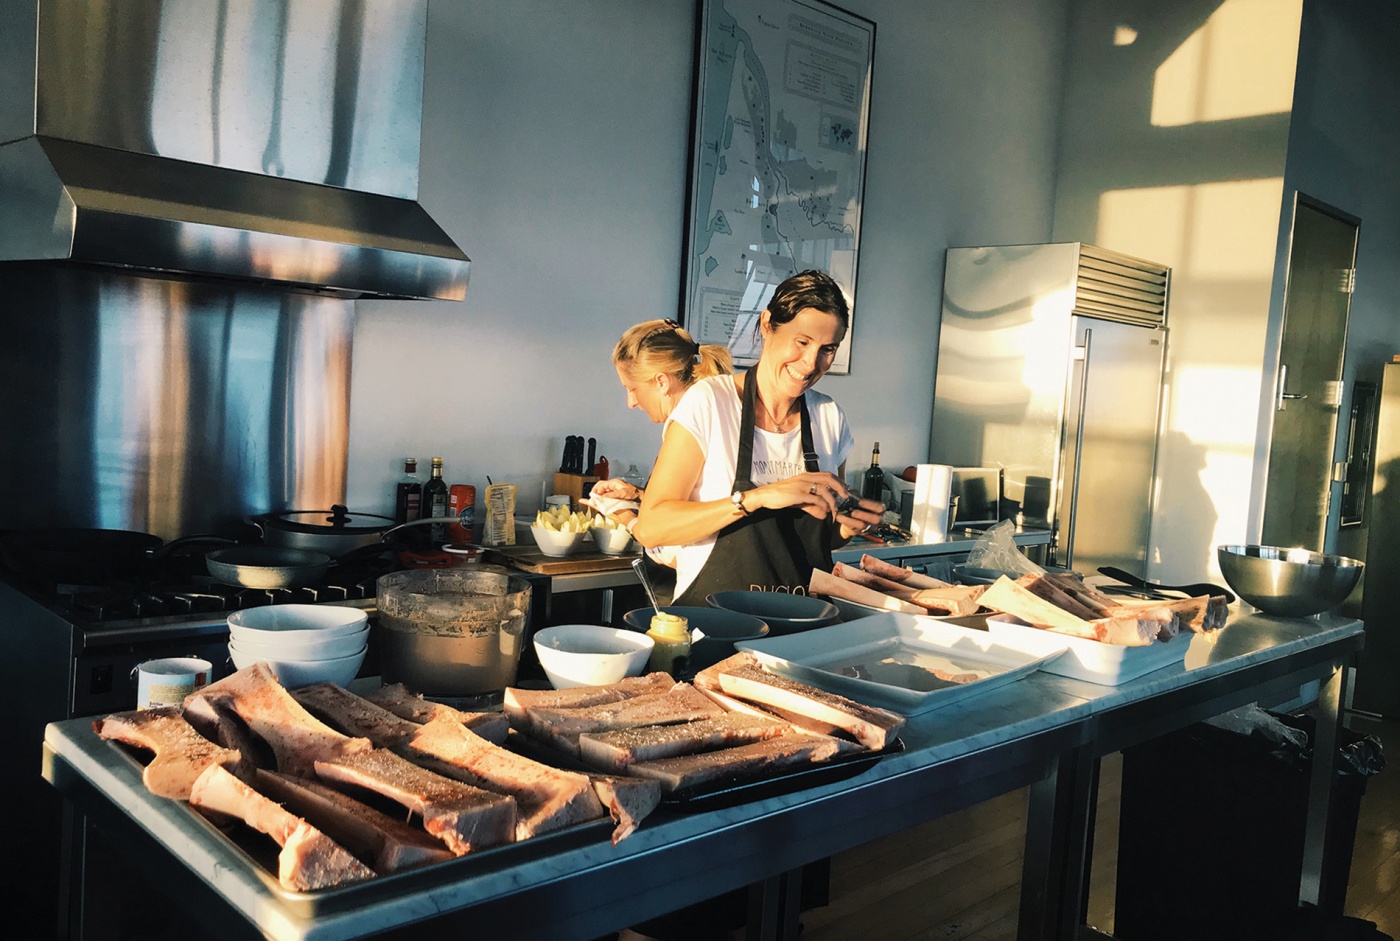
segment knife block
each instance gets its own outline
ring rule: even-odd
[[[589,494],[593,484],[597,482],[599,478],[592,475],[586,475],[555,472],[553,476],[553,494],[566,494],[570,497],[571,509],[578,509],[580,500]]]

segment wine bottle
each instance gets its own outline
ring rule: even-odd
[[[885,483],[884,476],[879,460],[879,444],[877,440],[874,444],[870,466],[865,471],[863,476],[861,497],[883,502],[882,496]]]
[[[416,469],[417,463],[416,458],[409,457],[404,459],[404,476],[397,482],[395,490],[395,519],[397,523],[405,523],[419,518],[422,489],[422,484]]]
[[[431,541],[439,546],[448,541],[448,536],[446,519],[449,515],[449,488],[443,477],[443,458],[433,457],[431,461],[431,477],[423,487],[421,510],[421,519],[442,518],[445,522],[432,524],[429,528]]]

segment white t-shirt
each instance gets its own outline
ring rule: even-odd
[[[742,401],[733,376],[725,375],[699,380],[690,387],[665,422],[663,436],[674,422],[692,434],[705,458],[700,478],[690,496],[691,501],[711,501],[728,498],[733,488],[740,436]],[[855,444],[842,408],[829,396],[810,389],[805,394],[819,470],[836,474]],[[756,486],[804,473],[800,426],[787,433],[773,433],[755,427],[751,479]],[[709,558],[716,540],[712,537],[677,549],[676,596],[687,589]]]

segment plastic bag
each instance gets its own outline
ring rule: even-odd
[[[1254,703],[1203,721],[1209,725],[1265,743],[1273,757],[1287,764],[1300,767],[1311,758],[1311,741],[1309,733],[1296,725],[1303,723],[1312,728],[1310,717],[1281,716],[1262,709]],[[1343,775],[1370,776],[1385,770],[1386,762],[1382,744],[1376,736],[1342,728],[1338,732],[1336,773]]]
[[[1255,702],[1205,720],[1205,723],[1246,737],[1259,737],[1298,755],[1303,755],[1309,748],[1309,737],[1304,731],[1287,726],[1275,716],[1262,709]]]
[[[975,542],[965,563],[969,567],[1003,572],[1013,577],[1026,574],[1043,574],[1045,570],[1025,556],[1014,543],[1015,522],[1009,519],[1000,521],[985,531]]]

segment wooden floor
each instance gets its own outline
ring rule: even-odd
[[[830,905],[803,913],[804,941],[935,941],[1006,941],[1014,938],[1028,791],[1021,790],[834,857]],[[1348,889],[1346,914],[1372,921],[1384,933],[1400,940],[1400,769],[1400,765],[1366,780]],[[1102,762],[1088,923],[1108,933],[1113,929],[1114,871],[1116,867],[1120,756],[1114,754]],[[1375,735],[1382,742],[1400,743],[1400,723],[1354,719],[1347,723],[1356,731]]]

